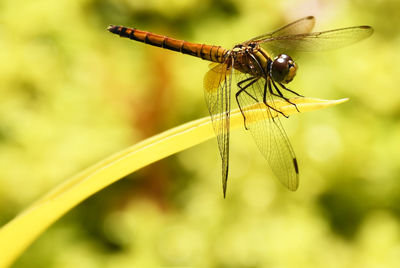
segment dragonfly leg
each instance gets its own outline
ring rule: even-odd
[[[274,93],[273,92],[271,86],[271,80],[268,80],[264,85],[263,99],[263,103],[269,108],[273,110],[278,113],[279,113],[285,117],[287,118],[290,116],[285,115],[282,111],[278,110],[274,107],[268,104],[266,100],[267,92],[268,90],[270,93],[271,95],[278,96]],[[274,119],[271,115],[272,120],[274,120]],[[279,95],[278,97],[280,97]],[[269,90],[268,89],[269,87]]]
[[[244,120],[244,126],[247,131],[248,129],[248,128],[246,124],[246,117],[244,114],[239,101],[238,98],[240,94],[244,92],[245,93],[257,102],[259,101],[256,98],[246,91],[246,87],[247,88],[253,84],[259,79],[254,77],[250,77],[248,78],[243,80],[237,83],[237,85],[240,89],[235,95],[235,97],[242,115]],[[248,84],[243,87],[242,86],[243,83],[247,83],[245,82],[249,82]]]
[[[276,85],[274,81],[272,81],[272,84],[275,89],[278,93],[280,95],[278,95],[274,93],[273,92],[271,88],[271,94],[275,96],[279,97],[283,99],[287,102],[295,106],[296,110],[300,113],[300,112],[296,104],[290,101],[288,98],[284,97],[282,93]]]
[[[284,86],[284,84],[280,83],[278,83],[282,88],[300,97],[305,97],[303,95],[299,94],[296,92],[292,90],[291,90]]]

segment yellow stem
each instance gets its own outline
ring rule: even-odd
[[[74,176],[52,190],[17,216],[0,229],[0,267],[10,266],[14,260],[43,232],[53,223],[72,208],[90,196],[114,182],[139,169],[163,158],[196,145],[215,136],[210,118],[208,117],[190,122],[156,135],[111,156]],[[324,108],[344,102],[348,99],[332,101],[305,98],[296,98],[291,100],[298,108],[302,112]],[[276,101],[275,104],[277,108],[287,115],[298,113],[294,106],[284,101]],[[243,121],[240,111],[236,109],[231,112],[231,130],[243,126]],[[246,107],[246,109],[255,109],[258,107]]]

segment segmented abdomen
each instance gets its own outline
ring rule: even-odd
[[[203,44],[193,43],[181,40],[175,39],[145,31],[138,30],[133,28],[129,28],[122,26],[118,26],[111,25],[107,29],[111,32],[120,36],[155,46],[179,52],[204,59],[205,60],[222,63],[225,59],[225,55],[228,51],[219,46],[215,46]]]

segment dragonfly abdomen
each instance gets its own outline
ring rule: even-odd
[[[124,37],[147,44],[158,47],[201,58],[205,60],[221,63],[224,62],[227,50],[219,46],[207,45],[205,44],[193,43],[164,36],[145,31],[142,31],[137,29],[124,27],[125,26],[114,26],[112,25],[108,27],[109,31],[122,37]]]

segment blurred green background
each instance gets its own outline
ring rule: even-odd
[[[372,25],[376,31],[371,38],[347,48],[331,52],[300,55],[298,75],[290,87],[305,96],[327,99],[350,98],[350,102],[330,109],[297,115],[282,120],[298,157],[301,174],[300,189],[294,193],[287,190],[275,179],[249,134],[244,130],[233,132],[231,142],[231,167],[226,201],[222,198],[219,156],[215,139],[149,166],[112,185],[81,204],[46,231],[15,263],[15,267],[254,267],[400,267],[400,95],[399,91],[400,73],[400,2],[396,0],[349,1],[297,0],[272,1],[206,0],[137,0],[111,1],[101,0],[49,1],[6,0],[0,3],[0,225],[4,224],[46,192],[72,175],[107,156],[145,138],[188,121],[209,115],[203,97],[202,82],[208,63],[196,58],[148,46],[115,36],[105,30],[109,24],[129,26],[190,41],[220,45],[227,48],[304,16],[313,15],[317,18],[316,31],[358,25]]]

